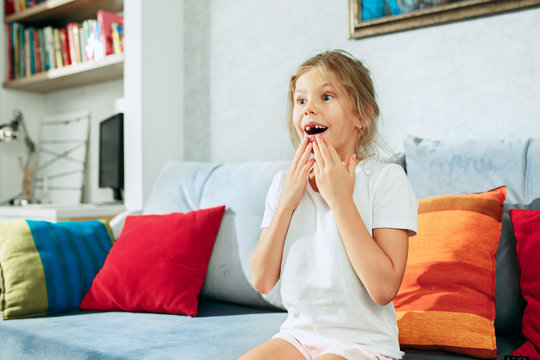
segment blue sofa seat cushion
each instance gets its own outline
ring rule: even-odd
[[[214,301],[200,301],[199,314],[197,318],[164,314],[118,312],[74,312],[60,315],[0,322],[0,338],[3,344],[0,350],[0,359],[19,360],[33,358],[44,360],[91,360],[112,359],[116,360],[151,359],[159,360],[174,359],[191,360],[214,359],[236,359],[251,348],[271,338],[279,329],[280,324],[285,320],[286,313],[259,309]]]

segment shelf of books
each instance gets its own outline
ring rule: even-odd
[[[46,93],[70,88],[80,86],[88,85],[111,80],[123,78],[123,65],[124,55],[121,54],[107,56],[100,60],[75,64],[56,69],[52,69],[45,72],[38,73],[30,76],[4,82],[4,87],[7,88],[42,93]]]
[[[4,0],[8,58],[7,79],[2,85],[6,88],[44,93],[116,79],[123,78],[123,16],[116,12],[122,10],[123,0]]]

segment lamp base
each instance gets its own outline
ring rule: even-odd
[[[9,203],[14,206],[25,206],[27,205],[36,203],[36,202],[30,199],[23,197],[15,197],[10,200]]]

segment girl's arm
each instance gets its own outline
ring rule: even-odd
[[[351,197],[350,203],[338,203],[332,209],[346,251],[356,273],[364,285],[373,300],[380,305],[386,305],[394,299],[400,287],[406,266],[408,250],[408,231],[403,229],[377,228],[373,230],[373,238],[369,233]]]
[[[283,249],[286,236],[292,215],[298,205],[303,194],[307,183],[307,175],[314,161],[309,159],[312,148],[312,144],[305,138],[300,145],[288,170],[275,212],[269,227],[263,229],[257,246],[250,260],[250,268],[252,280],[254,287],[262,293],[267,294],[273,289],[280,277],[281,265]]]
[[[373,229],[373,238],[365,226],[352,197],[354,188],[356,159],[352,154],[347,164],[342,163],[335,149],[322,138],[318,137],[314,146],[314,150],[316,162],[314,168],[318,188],[321,194],[332,210],[334,217],[348,256],[357,275],[374,301],[380,305],[386,305],[396,296],[402,281],[407,260],[408,248],[408,231],[403,229],[393,229],[385,228]]]
[[[277,209],[272,219],[270,227],[263,229],[257,247],[252,256],[250,262],[250,270],[254,287],[263,294],[267,294],[272,290],[279,279],[280,275],[282,255],[286,235],[292,214],[292,212],[285,209]]]

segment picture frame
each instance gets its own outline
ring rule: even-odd
[[[494,14],[529,7],[540,6],[540,0],[349,0],[349,39],[361,38],[433,25]]]

